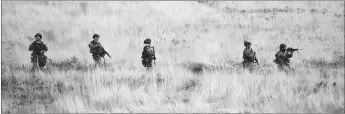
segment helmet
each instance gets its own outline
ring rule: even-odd
[[[35,37],[39,36],[41,40],[42,38],[42,37],[41,33],[36,33],[34,37]]]
[[[248,41],[244,41],[244,46],[251,45],[251,42]]]
[[[281,49],[287,48],[286,47],[286,45],[285,44],[282,44],[278,47]]]
[[[97,34],[94,34],[92,38],[93,38],[93,39],[97,37],[98,38],[101,36]]]
[[[151,44],[151,40],[152,39],[148,38],[144,40],[144,44]]]

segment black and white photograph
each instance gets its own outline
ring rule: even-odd
[[[1,1],[1,113],[5,114],[10,113],[345,113],[344,102],[345,53],[344,14],[345,1],[82,1],[7,1]]]

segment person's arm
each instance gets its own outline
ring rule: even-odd
[[[90,53],[94,54],[95,52],[94,51],[96,50],[94,50],[96,46],[91,42],[90,42],[88,46],[90,49]]]
[[[152,49],[153,55],[155,55],[155,51],[156,52],[154,48],[154,46],[152,47],[153,51]]]
[[[29,49],[27,50],[32,51],[33,49],[33,44],[32,42],[29,46]]]
[[[95,47],[101,47],[99,48],[104,49],[102,45],[99,43],[95,45],[97,46]]]
[[[44,47],[44,50],[47,51],[48,51],[48,49],[47,45],[43,43]]]
[[[97,46],[92,43],[91,42],[88,46],[90,47],[88,48],[95,48]]]
[[[292,58],[293,57],[293,53],[291,51],[289,54],[289,51],[286,55],[286,58]]]
[[[156,60],[156,57],[155,52],[156,52],[154,48],[154,46],[152,46],[153,51],[152,49],[153,53],[153,59]]]
[[[142,53],[141,58],[144,59],[144,57],[145,55],[144,56],[145,52],[144,54],[145,50],[146,47],[144,47]]]

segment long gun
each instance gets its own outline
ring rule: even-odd
[[[304,50],[302,49],[295,48],[297,49],[293,48],[287,48],[287,52],[295,52],[293,51]]]
[[[254,53],[253,61],[254,60],[253,62],[258,64],[259,65],[258,59],[257,58],[255,52],[252,51],[254,50],[250,49],[251,53]],[[246,61],[244,61],[242,62],[243,68],[247,67],[245,65]]]
[[[259,66],[259,63],[256,56],[253,57],[254,63],[257,63]]]
[[[154,54],[152,55],[154,62],[154,64],[156,64],[155,60],[156,60],[155,54],[155,50],[153,45],[152,48],[154,52]]]
[[[102,48],[103,52],[102,50],[103,54],[102,52],[101,56],[103,59],[104,65],[105,63],[106,65],[104,56],[106,53],[106,56],[107,54],[110,59],[111,57],[107,51],[106,52],[104,48]]]
[[[112,58],[108,52],[106,51],[105,50],[105,54],[107,54],[109,58]]]
[[[259,66],[259,62],[257,58],[255,52],[254,54],[254,58],[253,56],[254,63],[257,63]],[[251,51],[253,52],[252,48]]]
[[[105,54],[108,55],[109,58],[112,58],[108,52],[103,48],[102,47],[102,52],[104,52],[100,55],[104,56]]]

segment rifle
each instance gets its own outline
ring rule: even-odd
[[[259,63],[255,53],[252,49],[250,49],[251,53],[254,53],[254,57],[252,59],[254,60],[253,63],[257,63],[259,66]],[[247,62],[246,59],[242,62],[243,68],[245,68],[245,63]]]
[[[295,48],[297,49],[293,48],[287,48],[287,52],[295,52],[293,51],[304,50],[302,49]]]
[[[109,53],[105,51],[105,54],[107,54],[109,58],[112,58]]]
[[[257,63],[259,66],[259,63],[256,56],[253,57],[254,63]]]
[[[100,54],[104,56],[105,54],[108,55],[109,58],[112,58],[108,52],[104,50],[106,49],[102,48],[103,51],[102,52],[104,53]]]
[[[257,60],[256,53],[255,54],[251,48],[251,50],[254,54],[254,55],[253,59],[255,64],[256,62],[259,66],[258,58]]]
[[[154,54],[152,55],[154,62],[154,64],[156,64],[155,60],[156,60],[155,54],[155,50],[153,45],[152,48],[154,52]]]
[[[111,57],[107,51],[106,52],[104,48],[103,47],[101,52],[103,53],[97,54],[97,55],[103,58],[103,61],[105,65],[105,60],[104,55],[108,55],[109,58],[111,58]]]

